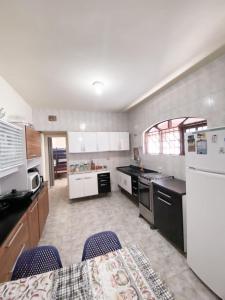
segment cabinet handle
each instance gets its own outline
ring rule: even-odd
[[[83,179],[92,179],[92,177],[86,177]]]
[[[166,201],[163,199],[159,197],[157,197],[157,199],[166,204],[169,206],[173,205],[169,202],[167,201]]]
[[[82,180],[82,178],[77,178],[74,180]]]
[[[22,228],[24,224],[22,222],[21,224],[14,235],[10,241],[7,245],[6,247],[9,248],[10,247],[17,236]]]
[[[32,213],[37,205],[38,203],[38,202],[37,200],[35,204],[30,211]]]
[[[34,154],[31,154],[31,157],[36,157],[38,155]]]
[[[167,194],[162,192],[159,190],[158,191],[159,194],[171,199],[171,196]]]

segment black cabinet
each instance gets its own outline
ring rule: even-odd
[[[106,193],[111,192],[110,174],[111,173],[101,173],[99,174],[98,175],[98,193],[100,194],[102,193]]]
[[[154,215],[155,225],[163,235],[171,241],[180,249],[184,252],[183,222],[182,199],[182,195],[180,195],[164,188],[156,185],[154,185]]]
[[[138,200],[138,177],[134,176],[131,176],[132,182],[132,195],[135,200]]]

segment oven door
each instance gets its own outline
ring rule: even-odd
[[[149,210],[151,210],[150,193],[150,186],[145,184],[141,182],[139,182],[139,203],[140,203],[144,206]]]

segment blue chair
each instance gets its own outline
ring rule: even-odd
[[[55,247],[51,246],[41,246],[39,247],[33,248],[29,250],[23,251],[21,255],[19,257],[14,268],[11,280],[14,280],[27,277],[38,274],[47,272],[61,268],[62,268],[62,265],[60,257],[58,251]]]
[[[93,258],[98,256],[103,255],[109,252],[115,251],[121,249],[122,247],[119,240],[117,236],[114,232],[110,231],[105,231],[93,235],[88,238],[85,243],[84,246],[82,257],[82,261]]]

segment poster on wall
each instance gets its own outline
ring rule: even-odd
[[[207,153],[207,142],[206,133],[198,133],[197,136],[197,154],[202,154],[206,155]]]
[[[188,142],[187,140],[188,146],[188,152],[195,152],[196,150],[195,136],[193,135],[189,135],[188,138]]]

